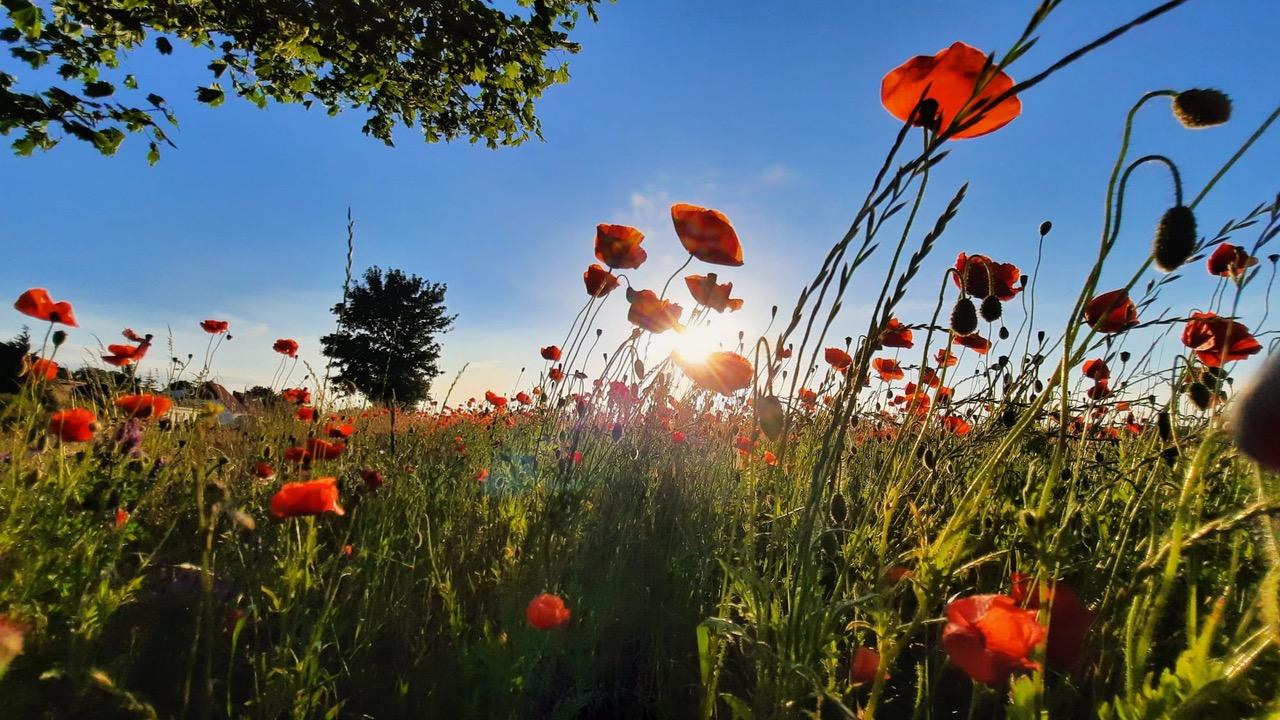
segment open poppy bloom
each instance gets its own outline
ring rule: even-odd
[[[1014,598],[1003,595],[975,595],[954,600],[946,606],[947,623],[942,636],[943,648],[955,665],[976,681],[995,687],[1003,687],[1014,673],[1037,670],[1040,665],[1029,658],[1034,648],[1045,639],[1046,630],[1036,621],[1036,611],[1020,608]]]
[[[312,422],[316,420],[316,413],[313,407],[300,407],[295,414],[296,419],[306,422]]]
[[[955,267],[957,275],[952,276],[954,283],[969,295],[981,299],[993,296],[1004,302],[1011,300],[1024,289],[1020,286],[1021,276],[1020,269],[1010,263],[997,263],[983,255],[968,256],[963,252],[958,255]]]
[[[945,348],[941,348],[937,352],[934,359],[937,364],[941,367],[950,367],[956,365],[958,362],[958,357]]]
[[[324,433],[330,438],[343,439],[350,437],[353,433],[355,429],[355,425],[344,423],[327,423],[323,429]]]
[[[1225,277],[1234,277],[1243,275],[1249,267],[1257,265],[1258,261],[1256,257],[1251,257],[1244,248],[1227,243],[1223,243],[1217,247],[1208,260],[1207,265],[1210,274]]]
[[[273,345],[273,350],[278,353],[285,355],[291,358],[296,358],[299,350],[299,345],[295,340],[289,339],[277,339]]]
[[[850,667],[850,682],[856,685],[874,682],[880,661],[880,656],[877,651],[858,645],[852,653]],[[887,672],[884,678],[888,678]]]
[[[873,361],[873,368],[879,375],[882,380],[887,381],[900,380],[904,378],[905,374],[896,359],[888,358],[875,358]]]
[[[270,506],[272,515],[279,519],[304,516],[317,515],[328,512],[344,516],[345,512],[338,502],[337,478],[333,477],[326,477],[303,482],[288,482],[273,496]]]
[[[297,404],[305,404],[311,402],[311,393],[306,388],[287,388],[281,391],[281,398],[287,402]]]
[[[895,318],[891,318],[881,335],[881,346],[888,347],[909,349],[913,347],[913,335],[911,329],[905,326]]]
[[[533,403],[532,397],[528,393],[521,391],[516,394],[514,399],[518,402],[524,405],[529,405]]]
[[[169,411],[174,403],[167,397],[150,394],[123,395],[115,401],[115,405],[122,410],[129,417],[144,419],[148,419],[161,417]]]
[[[58,437],[65,442],[85,442],[92,440],[96,424],[96,417],[92,411],[82,408],[76,408],[56,412],[51,416],[49,424],[49,433]]]
[[[1035,583],[1033,578],[1014,573],[1012,594],[1014,601],[1030,610],[1049,609],[1046,651],[1046,661],[1053,668],[1063,671],[1070,670],[1079,661],[1085,646],[1085,638],[1096,616],[1095,612],[1087,609],[1077,593],[1071,587],[1059,582],[1041,584]]]
[[[532,599],[526,609],[526,618],[531,627],[542,630],[553,630],[561,628],[569,621],[571,613],[561,598],[551,594],[544,593]]]
[[[631,306],[628,315],[628,319],[631,323],[651,332],[657,334],[676,327],[682,313],[682,307],[667,300],[660,300],[652,290],[642,290],[638,292],[628,288],[626,292],[626,297]]]
[[[824,360],[836,370],[841,371],[845,370],[852,364],[852,358],[846,351],[833,347],[824,349]]]
[[[610,293],[619,286],[619,279],[599,264],[592,264],[584,273],[584,282],[588,294],[593,297],[601,297]]]
[[[1184,345],[1194,351],[1199,359],[1208,367],[1219,368],[1225,362],[1241,360],[1260,351],[1262,346],[1242,323],[1209,312],[1205,313],[1194,313],[1184,328],[1182,339]]]
[[[1094,386],[1085,391],[1088,398],[1095,401],[1099,401],[1108,397],[1113,393],[1110,389],[1108,380],[1096,380]]]
[[[753,368],[747,359],[736,353],[725,351],[717,351],[709,354],[701,360],[687,361],[678,354],[672,355],[675,361],[694,384],[700,387],[729,397],[739,390],[750,386],[754,376]]]
[[[718,211],[678,202],[671,207],[671,215],[676,232],[686,250],[697,259],[712,264],[731,266],[743,266],[743,255],[740,241],[726,216]]]
[[[959,436],[965,435],[971,432],[972,426],[962,417],[954,415],[950,415],[943,418],[943,423],[946,429]]]
[[[78,327],[71,304],[65,301],[61,302],[54,302],[44,288],[33,288],[22,293],[14,305],[15,309],[26,315],[53,323],[58,323],[73,327]]]
[[[43,358],[36,357],[30,360],[30,364],[27,371],[28,375],[33,378],[43,378],[47,380],[52,380],[56,379],[59,366],[56,362]]]
[[[227,332],[229,328],[229,324],[227,321],[209,320],[200,321],[201,328],[208,334],[222,334]]]
[[[341,456],[345,449],[346,443],[333,443],[320,439],[312,437],[308,437],[306,443],[306,450],[310,456],[316,459],[325,460],[335,459]]]
[[[699,275],[690,275],[685,278],[688,287],[696,302],[722,313],[724,310],[737,311],[743,307],[743,299],[733,299],[729,297],[733,287],[733,283],[717,284],[717,273],[710,273],[705,276]]]
[[[558,382],[562,381],[564,377],[564,373],[559,367],[553,368],[548,372],[548,379],[552,382]]]
[[[1094,380],[1109,380],[1111,376],[1110,371],[1108,367],[1103,359],[1093,359],[1085,362],[1082,367],[1083,374],[1087,377]]]
[[[638,229],[623,225],[615,225],[602,223],[597,226],[595,245],[595,256],[611,268],[618,269],[637,269],[647,259],[647,253],[639,246],[645,237]]]
[[[560,360],[562,355],[559,346],[551,346],[540,348],[540,354],[543,359],[553,362],[556,362]]]
[[[302,447],[293,447],[287,449],[282,453],[282,457],[285,462],[290,464],[297,465],[309,466],[311,458],[310,454],[306,448]]]
[[[491,391],[485,391],[485,400],[498,409],[504,408],[508,401],[507,398],[501,396]]]
[[[1125,289],[1118,289],[1101,294],[1089,301],[1085,308],[1084,315],[1085,322],[1100,333],[1112,334],[1120,332],[1138,324],[1138,311]]]
[[[959,345],[969,348],[980,354],[987,354],[991,347],[990,341],[975,333],[970,335],[960,336],[954,336],[953,343]]]
[[[107,346],[108,355],[101,355],[103,361],[116,367],[122,367],[130,363],[135,363],[141,360],[146,354],[152,342],[152,335],[148,334],[144,337],[140,337],[130,329],[126,329],[122,332],[125,337],[138,343],[137,345],[111,344]]]
[[[253,475],[256,477],[263,480],[269,480],[274,478],[276,474],[273,468],[266,462],[262,461],[259,461],[255,463]]]
[[[932,109],[915,117],[915,124],[928,127],[938,132],[946,130],[962,110],[967,110],[965,122],[976,117],[976,122],[951,137],[958,139],[973,138],[992,132],[1006,125],[1021,113],[1021,102],[1016,96],[1007,98],[995,106],[987,106],[999,95],[1014,87],[1014,80],[994,66],[988,67],[986,53],[962,42],[956,43],[932,56],[924,55],[916,56],[886,75],[882,82],[881,95],[883,105],[892,115],[904,122],[912,118],[918,105]],[[975,98],[974,93],[985,71],[989,74],[986,84]]]

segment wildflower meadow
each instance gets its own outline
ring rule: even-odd
[[[955,145],[993,142],[1060,70],[1182,4],[1166,2],[1031,75],[1020,63],[1060,1],[1044,0],[1004,51],[960,43],[886,67],[879,98],[901,127],[879,165],[862,169],[867,193],[825,255],[806,259],[813,273],[764,333],[723,349],[679,341],[759,300],[734,293],[733,269],[752,264],[752,243],[723,211],[678,201],[661,236],[616,223],[583,229],[582,276],[561,279],[582,304],[561,335],[509,350],[529,363],[517,386],[462,399],[444,376],[420,405],[384,404],[339,391],[319,350],[288,336],[259,343],[278,370],[254,392],[230,393],[216,384],[219,349],[236,326],[216,316],[198,324],[206,345],[179,349],[159,331],[123,329],[86,369],[69,367],[62,350],[78,330],[76,287],[4,289],[30,331],[10,341],[0,398],[0,718],[734,718],[1109,718],[1280,718],[1280,361],[1264,359],[1280,222],[1278,187],[1258,187],[1232,217],[1206,217],[1199,204],[1280,116],[1238,119],[1229,95],[1261,88],[1175,88],[1142,94],[1116,123],[1114,170],[1100,189],[1096,236],[1079,245],[1090,261],[1060,321],[1034,303],[1053,222],[1030,228],[1017,256],[987,257],[947,236],[969,189],[929,181]],[[1257,126],[1203,186],[1185,187],[1177,166],[1201,133],[1243,121]],[[1165,211],[1150,218],[1125,208],[1130,185],[1155,177],[1169,190]],[[1185,143],[1135,158],[1130,142],[1155,123],[1185,127]],[[682,265],[652,281],[650,253],[676,248]],[[1126,268],[1113,250],[1139,244],[1144,262]],[[928,257],[946,257],[944,274],[921,272]],[[605,346],[603,329],[625,328],[622,342]]]

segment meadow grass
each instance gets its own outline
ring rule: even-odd
[[[1126,185],[1133,169],[1158,163],[1174,175],[1178,205],[1192,211],[1221,175],[1188,199],[1168,157],[1127,157],[1137,108],[1180,96],[1153,92],[1134,104],[1107,191],[1098,255],[1066,325],[1047,333],[1034,320],[1035,268],[975,333],[959,332],[973,264],[933,279],[918,274],[965,200],[961,186],[934,220],[924,218],[930,169],[945,158],[947,144],[1002,101],[1134,26],[1182,3],[1169,2],[1028,81],[933,128],[922,103],[912,110],[844,238],[835,244],[776,332],[735,349],[751,363],[750,387],[715,393],[669,358],[648,356],[646,331],[636,330],[593,376],[576,373],[596,354],[606,297],[592,298],[567,331],[563,362],[548,362],[522,402],[497,396],[420,410],[341,405],[315,382],[317,420],[305,421],[278,390],[231,426],[213,410],[130,420],[117,397],[160,388],[133,364],[103,383],[73,385],[27,372],[0,402],[0,718],[826,717],[1189,718],[1268,717],[1280,712],[1280,526],[1280,482],[1237,452],[1228,427],[1231,364],[1181,347],[1170,368],[1153,367],[1158,345],[1126,345],[1145,328],[1191,327],[1185,308],[1158,309],[1170,275],[1137,292],[1152,260],[1132,271],[1135,323],[1096,286],[1118,240]],[[1203,258],[1228,240],[1246,243],[1246,257],[1258,256],[1280,229],[1280,199],[1244,209],[1214,236],[1195,234],[1179,261]],[[892,256],[883,280],[858,282],[878,292],[865,332],[843,343],[831,340],[854,278],[874,252]],[[274,519],[269,509],[284,482],[335,476],[343,510]],[[1021,655],[995,612],[963,629],[954,615],[967,601],[1016,596],[1034,640]],[[1263,281],[1261,265],[1231,269],[1207,306],[1229,318]],[[355,428],[341,454],[291,462],[286,454],[346,418]],[[1007,54],[987,63],[970,100],[1024,52],[1057,2],[1044,2]],[[91,408],[99,422],[91,441],[60,441],[51,414],[70,407]],[[565,600],[571,618],[554,629],[535,628],[526,606],[544,592]],[[931,294],[938,285],[933,317],[899,325],[896,313],[909,287]],[[990,339],[993,349],[953,368],[937,358],[961,337]],[[897,346],[902,378],[878,380],[875,361]],[[974,674],[996,652],[1010,668],[991,683]],[[974,296],[991,315],[995,265],[981,265],[988,291]],[[1082,379],[1089,359],[1105,360],[1111,377]],[[197,380],[212,376],[216,341],[211,336]],[[50,358],[58,344],[47,339],[35,354]]]

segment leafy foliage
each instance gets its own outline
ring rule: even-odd
[[[466,137],[491,147],[519,144],[541,131],[533,103],[548,86],[568,80],[567,63],[547,64],[551,52],[577,52],[580,46],[568,39],[583,9],[594,21],[596,0],[520,0],[518,12],[504,12],[481,0],[438,2],[295,3],[276,0],[232,0],[228,2],[172,3],[131,0],[55,0],[45,8],[27,0],[2,0],[8,23],[0,26],[0,40],[9,45],[9,55],[31,69],[39,90],[18,89],[18,77],[0,66],[0,134],[21,133],[11,146],[19,156],[52,148],[61,140],[50,128],[91,144],[105,155],[114,154],[128,133],[144,133],[150,137],[149,161],[156,162],[162,144],[172,145],[163,125],[178,126],[166,99],[146,93],[144,103],[119,98],[120,90],[142,92],[134,75],[118,73],[128,53],[140,51],[149,41],[161,55],[171,55],[177,42],[212,52],[210,83],[195,88],[198,102],[220,106],[231,92],[263,108],[270,101],[321,105],[332,115],[357,106],[369,112],[363,131],[391,145],[394,125],[419,126],[428,142]]]
[[[446,315],[444,303],[446,285],[430,283],[415,275],[406,276],[401,270],[391,269],[385,273],[376,266],[365,271],[363,283],[356,283],[344,301],[331,310],[339,316],[341,326],[338,331],[321,339],[324,354],[332,360],[340,371],[333,379],[338,386],[351,388],[385,405],[413,406],[425,399],[431,382],[439,373],[436,364],[441,348],[435,337],[450,328],[455,317]]]

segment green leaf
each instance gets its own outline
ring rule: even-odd
[[[173,51],[172,43],[165,36],[158,36],[155,40],[155,46],[161,55],[170,55]]]
[[[221,105],[225,100],[225,93],[216,83],[208,87],[199,87],[197,90],[197,97],[198,101],[214,107]]]
[[[127,74],[123,82],[124,86],[128,89],[132,90],[136,90],[138,86],[136,77],[132,74]]]
[[[152,142],[149,147],[150,147],[147,157],[149,165],[154,166],[160,158],[160,153],[156,143]]]
[[[10,10],[9,15],[12,25],[30,39],[37,39],[41,37],[43,26],[43,14],[41,9],[28,2],[28,6],[17,10]]]

